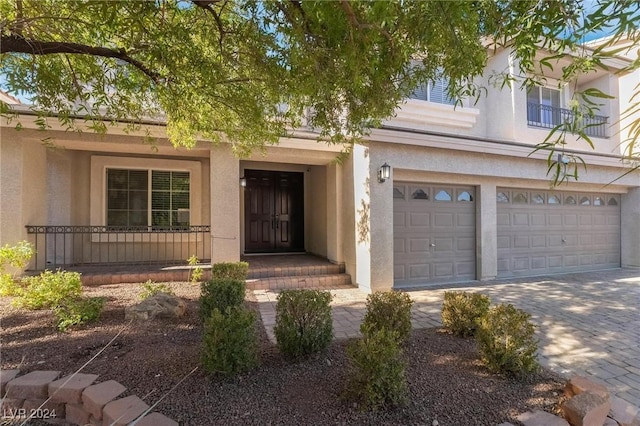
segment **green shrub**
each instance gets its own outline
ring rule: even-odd
[[[201,319],[206,320],[216,308],[221,312],[226,312],[227,308],[241,306],[245,298],[246,284],[244,280],[240,280],[227,278],[215,278],[210,281],[201,283],[200,310]]]
[[[57,328],[61,331],[65,331],[72,326],[88,323],[99,319],[104,307],[105,299],[101,297],[86,298],[85,296],[73,299],[65,299],[58,306],[54,307],[54,313],[57,319]]]
[[[174,293],[171,289],[171,287],[166,284],[156,284],[149,280],[142,285],[143,289],[139,295],[139,298],[143,300],[155,295],[159,293],[165,293],[169,294],[174,295]]]
[[[0,296],[19,296],[22,289],[21,285],[17,282],[11,274],[4,273],[0,273]]]
[[[26,241],[21,241],[13,246],[7,244],[0,248],[0,273],[5,270],[6,265],[21,269],[25,267],[33,255],[34,251],[32,244]]]
[[[444,292],[444,302],[442,307],[441,316],[443,326],[456,335],[463,337],[474,335],[477,328],[479,319],[483,317],[488,312],[490,304],[490,300],[488,296],[482,294],[457,291]]]
[[[500,372],[519,377],[525,376],[536,371],[538,367],[536,356],[538,342],[534,335],[535,327],[530,320],[531,315],[525,311],[517,309],[510,304],[502,304],[489,310],[487,314],[480,320],[476,335],[479,350],[482,360],[489,369],[495,372]]]
[[[203,276],[204,272],[202,268],[199,264],[199,258],[195,255],[191,255],[187,260],[188,265],[191,267],[188,280],[193,284],[195,284],[201,281]]]
[[[55,272],[47,270],[36,276],[24,278],[23,281],[24,287],[20,292],[19,296],[14,300],[14,304],[19,307],[23,307],[29,309],[39,309],[52,308],[61,304],[62,300],[79,297],[81,293],[81,275],[76,272],[70,272],[59,270]]]
[[[258,340],[255,328],[255,314],[243,307],[231,307],[223,314],[218,309],[214,309],[210,316],[205,321],[204,328],[202,362],[204,369],[210,373],[218,373],[226,375],[233,375],[248,371],[258,365]]]
[[[333,329],[330,303],[333,296],[328,292],[313,290],[301,289],[299,290],[284,290],[278,296],[276,308],[276,324],[274,330],[277,341],[277,345],[284,357],[294,359],[310,355],[326,349],[331,342]]]
[[[360,328],[363,334],[369,331],[377,331],[383,328],[396,332],[400,344],[408,338],[412,328],[411,319],[411,307],[413,302],[407,293],[390,291],[388,292],[376,292],[367,296],[366,313]]]
[[[249,264],[246,262],[220,262],[222,263],[217,263],[212,266],[212,279],[221,279],[246,280],[248,273]]]
[[[25,241],[21,241],[13,246],[7,244],[0,248],[0,296],[19,296],[22,289],[21,285],[17,282],[14,274],[6,271],[6,267],[9,266],[22,270],[28,263],[34,252],[33,245]]]
[[[352,365],[347,381],[346,395],[349,399],[354,400],[360,404],[361,408],[375,410],[386,407],[403,405],[407,399],[407,385],[405,371],[405,365],[401,357],[402,353],[400,348],[398,332],[383,328],[377,329],[371,329],[363,333],[363,338],[357,340],[347,348],[347,353]]]

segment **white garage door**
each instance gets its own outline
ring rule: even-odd
[[[475,246],[475,192],[473,187],[445,186],[440,185],[394,182],[394,287],[398,288],[472,280],[476,277]]]
[[[547,191],[538,191],[498,188],[497,193],[497,215],[498,277],[507,277],[614,268],[620,266],[620,196],[612,194],[578,193]]]

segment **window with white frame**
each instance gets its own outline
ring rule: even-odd
[[[186,171],[173,171],[144,169],[107,168],[105,177],[106,185],[106,226],[150,226],[157,229],[181,227],[187,227],[190,223],[190,173]]]
[[[561,91],[546,87],[532,87],[527,94],[527,115],[529,124],[540,125],[543,127],[553,127],[561,123],[562,118],[561,99]]]
[[[428,83],[420,85],[410,96],[410,99],[414,99],[443,104],[454,105],[456,101],[448,95],[449,80],[444,77],[440,77],[434,81],[429,81]]]
[[[203,224],[202,209],[203,192],[209,189],[202,186],[202,161],[186,159],[91,155],[89,214],[90,225],[119,227],[134,226],[150,227],[155,230],[172,229],[185,229],[191,226]]]

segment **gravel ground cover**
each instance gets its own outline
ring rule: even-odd
[[[120,336],[82,371],[100,375],[99,380],[117,380],[128,388],[128,394],[136,394],[151,403],[161,398],[183,378],[182,383],[159,403],[157,410],[184,425],[244,425],[248,424],[325,425],[341,424],[432,425],[435,419],[441,425],[495,425],[507,420],[517,424],[515,416],[532,408],[555,412],[563,380],[548,371],[543,371],[524,384],[488,372],[479,361],[473,340],[457,338],[436,329],[414,330],[405,351],[410,400],[406,407],[385,412],[364,413],[341,397],[349,365],[345,350],[347,341],[335,341],[326,353],[293,365],[283,360],[260,325],[262,365],[251,373],[235,378],[210,377],[200,370],[188,375],[199,364],[201,333],[198,312],[199,286],[188,283],[168,283],[174,292],[187,301],[187,313],[180,319],[128,324],[124,319],[124,307],[137,302],[142,286],[134,284],[105,285],[85,288],[86,295],[107,297],[107,303],[100,322],[63,333],[57,332],[53,325],[53,315],[48,311],[24,311],[11,307],[9,298],[0,298],[0,364],[3,369],[19,368],[24,372],[40,369],[60,370],[63,375],[72,373],[94,356],[120,331]],[[247,294],[247,304],[258,309],[251,293]]]

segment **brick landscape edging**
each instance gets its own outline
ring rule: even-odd
[[[125,426],[137,419],[149,409],[149,405],[134,395],[116,399],[126,391],[126,387],[113,380],[95,383],[99,375],[89,374],[76,374],[60,378],[60,371],[35,371],[19,376],[19,370],[0,370],[0,419],[16,419],[30,417],[37,419],[63,421],[69,424],[83,426],[87,425],[96,426]],[[177,422],[157,412],[150,412],[141,419],[136,421],[136,425],[178,426]]]

